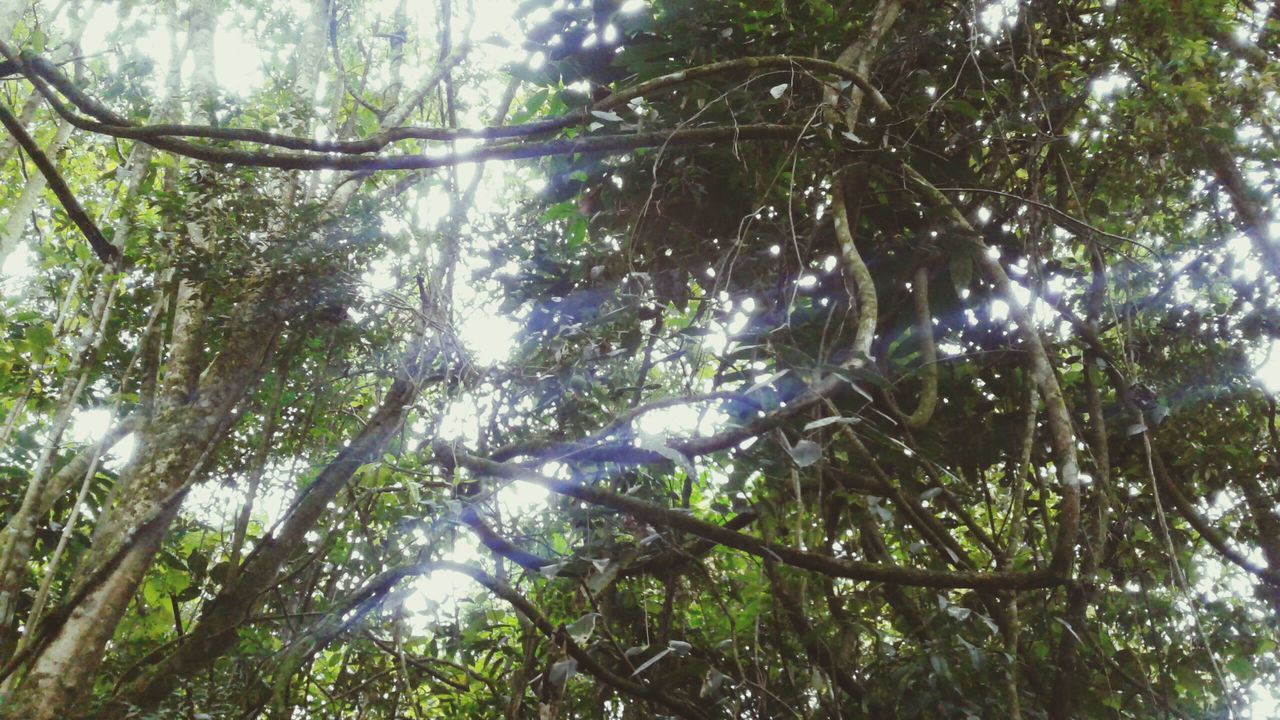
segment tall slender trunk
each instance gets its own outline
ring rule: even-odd
[[[106,277],[100,284],[88,323],[80,339],[57,403],[57,409],[48,432],[48,437],[29,480],[21,505],[0,531],[0,649],[9,647],[16,629],[15,622],[20,594],[27,584],[27,562],[34,546],[37,520],[43,513],[42,498],[47,497],[47,487],[63,433],[70,422],[78,398],[86,384],[96,348],[109,314],[110,305],[115,293],[116,282]]]
[[[185,492],[199,474],[204,461],[233,416],[233,410],[260,374],[273,346],[271,341],[289,310],[289,297],[268,297],[243,306],[228,332],[227,345],[212,366],[193,401],[163,410],[141,434],[135,459],[121,473],[122,492],[116,494],[98,525],[80,577],[69,602],[51,614],[35,632],[27,672],[8,705],[0,710],[0,717],[40,720],[69,717],[75,712],[91,686],[106,645],[156,552]]]
[[[27,583],[25,566],[32,553],[38,519],[46,516],[54,505],[97,458],[96,451],[110,448],[139,424],[135,420],[117,422],[103,444],[84,449],[56,472],[53,467],[62,434],[88,377],[93,357],[106,334],[106,327],[119,285],[109,270],[99,279],[89,319],[72,353],[72,365],[64,375],[68,378],[59,400],[60,412],[54,419],[46,447],[37,464],[21,506],[0,531],[0,649],[9,648],[15,626],[16,599]],[[117,173],[122,189],[116,198],[123,211],[114,223],[112,237],[119,246],[131,226],[130,206],[140,191],[152,151],[149,146],[139,143],[133,147],[128,160]],[[178,90],[180,62],[175,62],[166,83],[166,97],[153,108],[150,121],[158,123],[169,116]],[[74,34],[77,38],[84,29],[83,14],[77,17]],[[67,316],[71,302],[69,297],[60,315]]]

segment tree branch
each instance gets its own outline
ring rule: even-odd
[[[433,445],[437,462],[464,467],[478,474],[513,480],[520,479],[540,485],[565,496],[618,511],[650,524],[674,528],[753,555],[829,576],[923,587],[947,588],[1022,589],[1049,587],[1061,584],[1062,579],[1047,571],[1023,572],[947,572],[836,558],[792,549],[697,519],[688,513],[666,508],[597,487],[581,485],[547,476],[516,464],[496,462],[471,455],[459,446],[437,440]]]
[[[0,104],[0,121],[21,147],[30,157],[44,177],[49,188],[54,194],[70,218],[88,241],[93,251],[104,264],[110,264],[117,261],[121,258],[120,250],[110,243],[84,209],[66,184],[52,163],[17,119],[4,106]]]

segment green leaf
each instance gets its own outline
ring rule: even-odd
[[[38,361],[43,360],[49,348],[53,346],[55,342],[52,326],[48,323],[40,323],[29,327],[26,332],[25,338],[27,345],[33,356],[38,358]]]
[[[527,122],[536,116],[539,112],[545,106],[550,95],[550,89],[544,88],[532,94],[523,104],[520,111],[514,114],[511,119],[512,123],[517,124]]]
[[[806,439],[798,441],[794,446],[788,448],[789,454],[797,466],[803,468],[812,465],[820,460],[822,456],[822,447],[817,443]]]
[[[565,627],[565,631],[574,641],[580,645],[584,644],[591,636],[594,631],[599,613],[588,613],[569,625]]]

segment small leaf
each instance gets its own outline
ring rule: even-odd
[[[938,496],[942,491],[942,487],[934,487],[926,490],[920,494],[920,499],[923,501],[929,501]]]
[[[54,344],[54,334],[51,327],[47,324],[34,325],[27,329],[26,336],[27,343],[34,353],[38,353],[42,358],[46,349]]]
[[[576,673],[577,664],[577,660],[571,658],[567,658],[553,664],[548,673],[547,678],[550,683],[554,686],[561,687]]]
[[[805,425],[803,429],[807,432],[838,423],[845,424],[852,424],[861,422],[861,418],[836,416],[832,416],[810,422]]]
[[[950,679],[950,672],[949,667],[945,658],[939,655],[930,655],[930,663],[936,675],[945,679]]]
[[[631,675],[633,677],[641,673],[656,663],[672,651],[670,647],[661,651],[639,666]]]
[[[589,578],[586,583],[587,589],[593,596],[597,595],[614,582],[619,572],[623,568],[623,563],[614,563],[607,559],[602,560],[591,560],[598,573]]]
[[[550,94],[548,89],[544,89],[535,93],[525,102],[522,110],[514,115],[512,119],[513,122],[524,122],[535,115],[546,103]]]
[[[595,628],[597,617],[597,613],[592,612],[584,615],[571,624],[565,627],[566,632],[574,642],[580,645],[586,642],[591,636]]]
[[[1141,434],[1147,431],[1147,427],[1141,423],[1137,423],[1130,425],[1127,429],[1127,435],[1132,436]]]
[[[1169,407],[1161,403],[1151,413],[1151,420],[1154,425],[1159,426],[1168,416],[1170,412]]]
[[[614,112],[610,111],[602,111],[594,110],[590,112],[594,117],[611,122],[623,122],[622,118]]]
[[[869,402],[873,402],[873,398],[867,391],[863,389],[856,383],[850,380],[848,382],[851,388]]]
[[[727,676],[712,667],[708,672],[704,679],[699,695],[700,698],[705,698],[716,693],[727,677]]]
[[[999,635],[999,629],[996,623],[989,616],[979,613],[978,616],[988,628],[993,635]]]
[[[1226,662],[1226,666],[1232,675],[1239,677],[1252,677],[1255,673],[1254,666],[1254,662],[1252,658],[1242,656],[1238,656]]]
[[[1068,622],[1064,618],[1055,617],[1054,620],[1060,624],[1079,642],[1083,643],[1080,637]]]
[[[639,443],[640,448],[651,451],[671,461],[684,469],[686,476],[692,480],[696,480],[699,476],[697,469],[691,459],[683,453],[663,443],[661,439],[651,436],[642,436]]]
[[[789,86],[789,83],[784,83],[772,87],[769,92],[772,97],[776,99],[780,98],[786,91]]]
[[[782,371],[772,374],[756,383],[746,390],[744,394],[750,394],[755,391],[763,388],[771,384],[781,378],[789,372],[789,369],[783,369]]]
[[[817,462],[822,457],[822,451],[821,446],[814,442],[809,440],[801,440],[794,446],[787,450],[798,467],[807,467]]]

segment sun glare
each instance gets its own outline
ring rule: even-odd
[[[481,365],[492,366],[508,358],[513,350],[514,339],[519,327],[514,321],[493,312],[491,308],[479,308],[463,318],[458,325],[458,331],[463,341],[473,354],[475,360]]]
[[[1274,394],[1280,391],[1280,341],[1272,341],[1264,359],[1255,369],[1255,375],[1258,381],[1267,392]]]
[[[36,275],[35,258],[26,243],[19,243],[7,257],[3,258],[3,263],[0,267],[0,291],[6,297],[13,297],[21,295],[23,287]]]
[[[70,438],[73,442],[86,444],[99,441],[110,429],[112,418],[110,410],[103,408],[81,411],[73,416],[68,432]]]
[[[241,29],[243,25],[232,13],[219,19],[214,37],[215,75],[220,88],[243,97],[248,97],[263,85],[265,78],[263,69],[270,60],[272,56]]]

